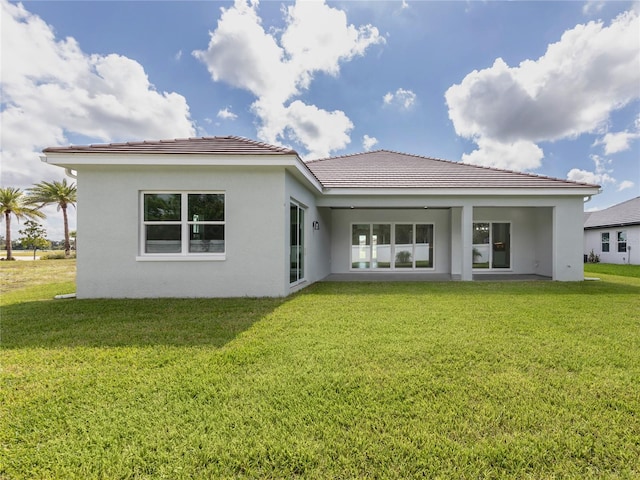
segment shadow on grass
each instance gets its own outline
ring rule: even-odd
[[[206,346],[220,348],[269,314],[287,300],[282,298],[242,298],[238,299],[107,299],[85,300],[52,300],[19,303],[3,307],[2,332],[2,349],[13,349],[29,347],[55,348],[84,346],[93,347],[149,346],[154,345],[181,346]]]

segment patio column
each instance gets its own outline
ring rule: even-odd
[[[473,276],[472,270],[473,268],[472,244],[473,242],[473,205],[465,205],[462,207],[461,224],[461,246],[460,250],[461,258],[461,281],[473,281]]]

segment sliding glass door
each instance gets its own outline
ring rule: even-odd
[[[473,269],[510,269],[510,223],[488,222],[478,222],[473,224]]]
[[[295,283],[304,279],[304,209],[297,203],[291,201],[290,208],[290,283]]]

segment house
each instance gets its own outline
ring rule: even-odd
[[[588,257],[593,252],[603,263],[640,265],[640,196],[602,210],[584,213],[584,255]]]
[[[583,281],[582,220],[584,199],[599,192],[598,186],[393,152],[381,151],[303,162],[295,151],[237,137],[211,137],[176,140],[46,148],[42,160],[75,172],[78,180],[78,214],[77,297],[194,297],[283,296],[327,277],[433,279],[437,278],[470,281],[483,275],[535,274],[560,281]]]

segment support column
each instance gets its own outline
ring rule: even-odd
[[[472,245],[473,243],[473,205],[464,205],[462,208],[461,223],[461,247],[460,251],[461,257],[461,281],[473,281],[473,275],[472,271],[473,267]]]

